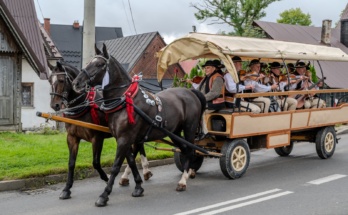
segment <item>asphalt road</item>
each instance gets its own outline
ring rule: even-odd
[[[344,215],[348,214],[348,134],[341,135],[341,139],[332,158],[324,160],[319,158],[316,153],[314,144],[308,143],[301,143],[295,144],[294,149],[289,157],[280,157],[272,150],[263,150],[252,152],[250,165],[246,174],[238,180],[229,180],[221,173],[218,159],[206,159],[196,178],[188,181],[188,186],[186,192],[175,192],[176,185],[181,176],[174,164],[152,168],[154,175],[148,182],[143,182],[144,196],[139,198],[130,197],[134,187],[133,180],[129,187],[120,187],[116,183],[107,206],[103,208],[94,207],[94,203],[106,185],[97,177],[75,182],[72,192],[72,199],[66,200],[58,200],[59,195],[64,185],[63,183],[46,187],[42,189],[23,192],[16,191],[0,193],[0,215],[13,215],[18,214],[35,215],[72,214],[76,215],[115,214],[140,214],[144,215],[151,214],[257,214],[277,215],[298,214],[304,215],[309,214],[340,214]]]

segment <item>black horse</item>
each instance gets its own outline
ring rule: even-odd
[[[201,116],[205,108],[205,97],[198,91],[181,88],[173,88],[162,91],[154,95],[138,88],[138,82],[132,79],[115,58],[109,55],[104,44],[102,52],[95,46],[96,55],[73,82],[74,89],[79,92],[85,89],[86,85],[94,86],[103,83],[103,96],[105,100],[104,108],[108,113],[108,117],[109,127],[112,134],[117,140],[118,146],[115,161],[112,167],[110,179],[105,189],[96,202],[96,206],[105,206],[112,190],[115,178],[119,172],[122,164],[126,158],[132,170],[136,184],[135,189],[131,195],[135,197],[142,196],[144,190],[141,186],[142,181],[137,169],[132,155],[131,148],[132,143],[141,144],[146,140],[156,140],[161,139],[168,135],[172,140],[175,146],[180,149],[185,159],[183,175],[176,188],[177,192],[186,190],[186,182],[191,170],[190,162],[194,155],[194,149],[206,152],[202,149],[192,144],[194,140]],[[183,130],[185,140],[179,137]]]
[[[56,67],[48,63],[52,73],[49,80],[52,87],[50,107],[59,112],[62,109],[68,108],[70,111],[64,113],[65,117],[90,123],[98,124],[104,126],[108,126],[106,119],[105,113],[98,108],[100,106],[102,97],[101,93],[96,91],[77,93],[72,89],[72,81],[77,77],[79,70],[69,64],[57,62]],[[68,177],[66,185],[59,197],[61,199],[67,199],[71,198],[71,187],[73,186],[75,165],[80,141],[83,139],[92,143],[93,153],[93,166],[98,172],[102,180],[106,182],[108,181],[108,177],[101,167],[100,160],[104,139],[112,137],[111,133],[106,133],[66,123],[65,124],[67,135],[67,142],[69,150]],[[149,164],[146,158],[144,147],[138,147],[140,152],[143,169],[144,179],[147,180],[153,175],[148,168]],[[122,176],[119,184],[124,186],[129,184],[128,176],[130,172],[128,165],[125,172]],[[95,103],[94,101],[100,101]]]

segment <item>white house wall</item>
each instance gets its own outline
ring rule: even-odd
[[[25,58],[22,61],[22,83],[34,83],[33,92],[34,90],[34,107],[22,107],[21,113],[22,129],[24,130],[31,129],[39,127],[45,123],[45,118],[37,117],[36,114],[37,111],[44,112],[50,112],[54,111],[50,107],[50,94],[51,88],[48,80],[41,80],[32,68]],[[55,122],[49,120],[49,126],[51,127],[55,125]]]

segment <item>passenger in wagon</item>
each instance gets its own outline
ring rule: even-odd
[[[224,90],[225,92],[223,73],[220,69],[226,67],[221,64],[220,60],[209,60],[202,66],[205,72],[205,76],[198,87],[198,90],[202,92],[205,96],[207,103],[207,109],[204,113],[210,113],[216,110],[222,109],[226,107],[225,104]],[[203,121],[202,125],[204,134],[207,134],[208,131],[203,116]]]
[[[277,83],[270,86],[263,85],[260,80],[265,77],[263,74],[260,74],[260,61],[257,59],[252,59],[249,65],[250,69],[250,73],[255,73],[256,77],[255,76],[251,76],[244,81],[244,85],[250,85],[254,86],[254,88],[252,92],[268,92],[277,88],[278,87]],[[269,109],[271,102],[270,98],[262,97],[258,97],[256,98],[250,98],[250,100],[261,108],[262,112],[267,113],[269,112]]]
[[[228,107],[233,107],[231,103],[235,100],[234,99],[233,94],[237,93],[237,85],[234,81],[230,73],[228,72],[224,75],[226,91],[228,91],[225,93],[226,105]],[[248,102],[244,100],[241,100],[240,104],[242,112],[243,111],[250,111],[254,113],[260,113],[261,111],[260,107],[252,103]],[[237,72],[239,75],[242,68],[242,59],[238,56],[234,56],[232,59],[233,62]],[[243,86],[242,81],[238,84],[238,92],[242,92],[246,90],[252,91],[253,87],[252,85]]]
[[[271,74],[271,79],[273,79],[272,83],[277,83],[279,87],[276,90],[276,91],[283,92],[285,87],[288,86],[288,80],[287,78],[283,80],[282,79],[281,73],[280,69],[284,66],[278,62],[274,62],[270,64],[270,65],[272,76]],[[281,108],[282,106],[282,110],[288,111],[289,110],[296,110],[297,104],[297,100],[293,98],[287,97],[278,96],[276,100]]]
[[[299,76],[299,81],[291,86],[291,90],[306,90],[312,87],[314,87],[314,89],[319,90],[319,88],[324,84],[321,82],[315,84],[311,81],[310,77],[306,76],[310,73],[307,73],[306,65],[304,62],[300,61],[296,63],[295,68],[296,69],[295,76],[296,74],[298,78]],[[320,99],[317,95],[313,95],[309,94],[309,95],[303,97],[304,101],[304,105],[303,105],[305,109],[314,108],[322,108],[326,107],[326,104],[324,100]],[[298,100],[299,104],[302,101]]]

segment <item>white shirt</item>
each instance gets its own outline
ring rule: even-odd
[[[245,86],[246,85],[250,85],[254,86],[254,92],[266,92],[271,91],[271,86],[268,86],[261,84],[260,83],[250,79],[248,79],[244,81]]]
[[[237,89],[236,84],[233,79],[230,73],[227,72],[224,76],[225,81],[225,85],[228,92],[233,93],[237,93]],[[245,88],[245,86],[241,84],[239,84],[239,92],[242,92]]]

